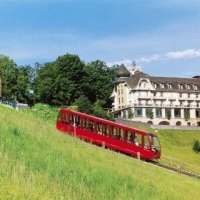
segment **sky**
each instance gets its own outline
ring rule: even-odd
[[[59,56],[67,53],[78,54],[83,61],[88,62],[98,59],[105,61],[109,65],[117,63],[124,63],[128,65],[134,61],[141,67],[144,72],[154,75],[165,76],[170,76],[191,77],[195,75],[200,75],[200,0],[91,0],[0,0],[0,54],[6,55],[15,60],[17,64],[33,64],[36,62],[44,63],[54,60]]]

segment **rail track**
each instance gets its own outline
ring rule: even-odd
[[[200,180],[200,174],[195,173],[191,171],[185,169],[181,167],[182,166],[175,168],[177,167],[174,167],[164,164],[154,161],[150,161],[150,163],[158,167],[166,169],[170,171],[178,173],[184,175],[195,178]]]

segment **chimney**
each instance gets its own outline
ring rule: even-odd
[[[195,76],[192,78],[199,79],[200,79],[200,75],[196,76]]]

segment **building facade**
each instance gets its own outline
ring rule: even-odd
[[[111,96],[113,99],[113,106],[112,111],[118,117],[125,119],[147,123],[154,125],[161,125],[184,126],[200,126],[200,77],[198,76],[191,78],[160,77],[151,76],[140,71],[135,68],[129,72],[123,64],[118,68],[117,75],[114,87],[113,92]]]

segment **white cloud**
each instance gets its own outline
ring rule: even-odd
[[[172,59],[187,59],[200,58],[200,49],[188,49],[180,51],[168,52],[165,56],[167,57],[165,58]]]
[[[162,59],[162,56],[158,54],[154,54],[154,55],[147,57],[142,57],[136,60],[138,63],[149,63],[154,61],[158,61],[158,60]]]
[[[154,54],[150,56],[144,57],[143,57],[136,59],[136,62],[141,63],[147,63],[159,61],[166,60],[183,60],[191,59],[200,58],[200,49],[184,49],[186,50],[172,51],[162,54]]]

